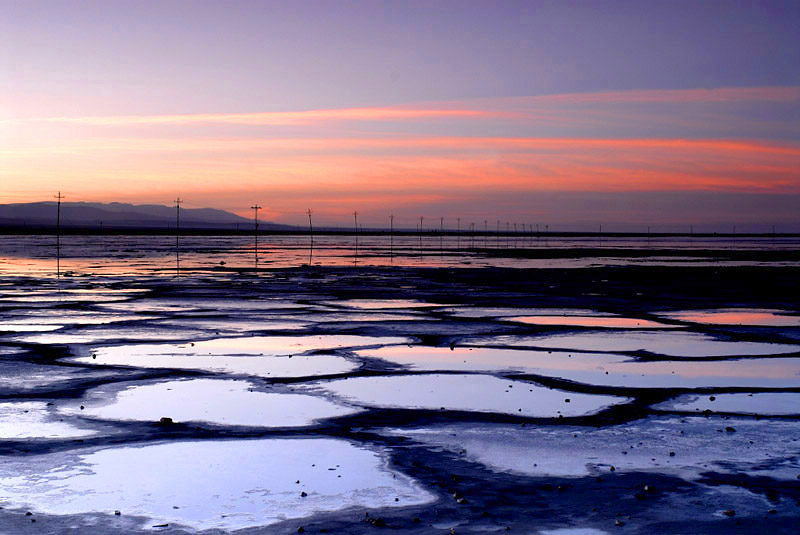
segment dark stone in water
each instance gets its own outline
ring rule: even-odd
[[[725,431],[731,433],[736,432],[736,429],[730,426],[729,426],[725,428]]]
[[[308,496],[308,494],[304,491],[302,491],[300,495],[300,496],[304,498]]]
[[[724,510],[723,513],[726,516],[731,517],[735,516],[735,511],[731,509],[727,510]]]
[[[158,424],[167,426],[169,425],[173,425],[174,423],[172,419],[168,417],[161,417]]]

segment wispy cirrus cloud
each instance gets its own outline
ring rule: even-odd
[[[156,126],[210,124],[219,124],[261,126],[300,126],[328,122],[357,121],[397,121],[451,118],[479,118],[499,114],[486,111],[470,109],[430,109],[406,107],[367,107],[365,108],[350,108],[276,112],[224,113],[173,114],[153,115],[86,116],[33,118],[24,120],[14,119],[14,123],[22,121],[60,123],[93,126],[134,126],[151,125]]]

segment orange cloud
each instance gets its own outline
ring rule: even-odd
[[[465,109],[428,109],[404,107],[373,107],[361,108],[328,109],[286,112],[220,113],[149,115],[92,116],[78,117],[56,117],[29,119],[28,121],[72,124],[94,126],[184,125],[209,124],[223,124],[259,126],[286,126],[309,125],[322,122],[343,121],[396,121],[441,118],[469,118],[497,115],[484,111]],[[8,120],[15,123],[21,120]]]

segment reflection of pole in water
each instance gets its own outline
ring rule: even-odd
[[[180,219],[180,205],[184,202],[179,197],[175,200],[176,212],[176,274],[180,275],[179,274],[179,267],[180,269],[179,260],[179,241]]]
[[[313,233],[312,214],[312,210],[308,208],[307,213],[309,221],[310,244],[309,253],[309,266],[313,265],[312,264],[313,252]]]
[[[357,215],[358,217],[358,211],[353,211],[354,219],[355,242],[354,257],[354,265],[357,264],[358,250],[358,231],[359,229]]]
[[[258,211],[263,208],[256,204],[250,208],[254,210],[254,258],[255,266],[257,269],[258,263]]]
[[[393,224],[394,216],[393,214],[389,216],[390,222],[390,260],[393,259]]]
[[[57,279],[60,278],[60,209],[61,199],[65,198],[63,197],[59,191],[56,196],[53,197],[57,199],[57,223],[56,236],[57,240],[56,244],[57,254]]]
[[[475,224],[473,221],[471,224],[471,249],[475,249]]]
[[[444,218],[440,216],[440,254],[444,253],[443,252],[443,222]]]

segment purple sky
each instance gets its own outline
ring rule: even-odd
[[[715,221],[755,223],[770,217],[787,226],[800,218],[779,199],[800,198],[800,178],[789,170],[800,160],[794,153],[770,159],[763,149],[737,151],[737,167],[723,165],[724,157],[697,149],[675,155],[639,151],[626,162],[627,148],[615,145],[619,173],[636,168],[658,183],[648,187],[609,181],[601,171],[612,164],[571,145],[569,157],[551,158],[537,169],[538,155],[503,148],[488,166],[485,149],[442,153],[436,138],[733,140],[800,149],[800,101],[795,94],[696,98],[674,90],[800,87],[800,2],[712,1],[440,1],[432,2],[262,1],[0,1],[0,142],[10,149],[0,153],[0,202],[35,200],[60,188],[76,200],[128,200],[166,203],[178,193],[200,204],[238,211],[258,197],[263,204],[281,198],[269,215],[281,222],[300,221],[309,202],[329,224],[344,216],[321,200],[286,187],[293,173],[303,176],[308,189],[331,190],[331,198],[353,200],[341,213],[376,208],[374,217],[388,210],[448,217],[470,211],[481,220],[503,210],[528,219],[671,224],[672,213],[657,197],[684,199],[695,211],[680,216],[702,219],[712,207]],[[391,160],[381,174],[368,172],[376,163],[348,144],[348,158],[331,159],[330,153],[303,153],[335,169],[338,190],[327,181],[324,167],[274,153],[243,168],[240,150],[185,154],[147,152],[162,167],[142,165],[143,156],[107,155],[131,140],[154,145],[165,139],[181,140],[183,148],[204,139],[246,142],[281,139],[391,139],[401,137],[426,138],[412,149],[382,149]],[[53,118],[68,118],[281,112],[361,108],[480,109],[481,117],[341,119],[310,124],[232,124],[216,120],[143,126],[126,120],[111,126],[52,123]],[[435,168],[447,185],[463,182],[472,193],[452,201],[412,179],[396,204],[392,200],[400,175],[428,176]],[[492,190],[487,198],[456,165],[463,154],[483,161]],[[146,182],[158,174],[158,187],[147,196],[125,189],[135,180]],[[561,199],[550,209],[517,200],[541,198],[541,191]],[[586,102],[573,94],[620,94],[619,99]],[[646,217],[632,207],[649,197],[654,211]],[[686,173],[693,157],[705,174],[694,179]],[[214,168],[192,187],[186,175]],[[564,101],[531,99],[546,95],[571,95]],[[244,186],[236,191],[219,189],[241,178]],[[597,204],[562,199],[591,198],[596,191]],[[668,167],[673,160],[682,159],[683,169]],[[553,177],[564,177],[563,194],[559,188]],[[612,191],[619,202],[602,201]],[[653,99],[653,91],[674,91]],[[75,156],[75,143],[86,153]]]

